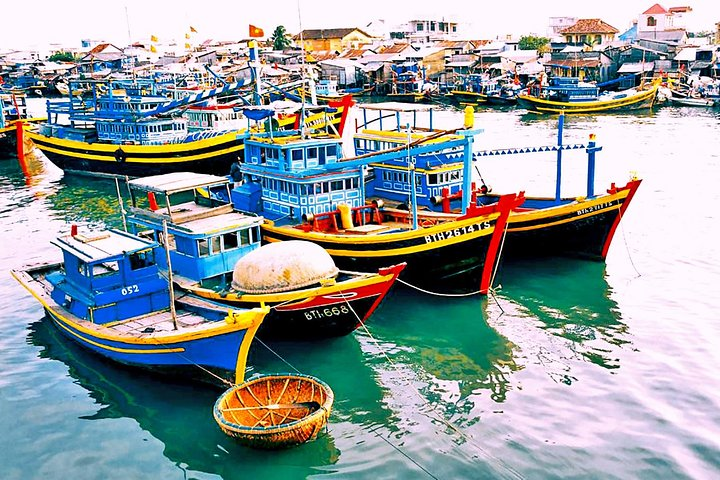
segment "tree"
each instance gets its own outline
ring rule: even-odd
[[[545,37],[529,36],[523,36],[519,41],[518,48],[522,50],[536,50],[540,53],[544,53],[548,51],[549,47],[550,39]]]
[[[291,45],[291,41],[287,32],[284,26],[281,25],[276,27],[270,39],[272,43],[274,50],[284,50]]]
[[[53,54],[48,58],[48,61],[59,62],[73,62],[75,59],[72,53],[68,52],[57,52]]]

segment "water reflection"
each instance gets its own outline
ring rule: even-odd
[[[514,353],[515,345],[488,325],[485,318],[486,299],[477,297],[444,298],[421,294],[407,289],[394,292],[398,298],[384,306],[368,325],[369,333],[359,333],[358,337],[367,356],[385,383],[396,384],[392,389],[394,394],[405,397],[401,403],[418,403],[418,398],[409,398],[419,392],[423,400],[440,408],[448,420],[458,415],[466,416],[485,397],[491,400],[491,404],[505,402],[512,387],[511,374],[524,368],[515,361]]]
[[[552,259],[526,260],[515,262],[504,262],[497,278],[502,287],[498,293],[498,298],[514,306],[509,314],[536,321],[536,325],[556,336],[568,340],[572,352],[606,369],[619,369],[619,361],[614,353],[617,348],[624,348],[631,345],[630,335],[617,304],[612,298],[612,290],[605,277],[605,264],[575,259],[554,258]]]
[[[98,410],[92,415],[81,417],[81,420],[93,420],[132,418],[146,431],[164,444],[164,455],[178,465],[185,465],[186,469],[219,475],[223,478],[247,478],[252,475],[266,477],[271,470],[270,478],[303,477],[317,473],[317,469],[336,463],[340,455],[331,434],[322,434],[314,441],[296,448],[279,452],[265,452],[245,448],[221,432],[212,418],[211,408],[221,391],[205,385],[170,382],[140,371],[106,363],[103,359],[79,347],[61,335],[45,318],[30,325],[28,339],[31,344],[42,347],[39,356],[63,362],[68,368],[68,375],[98,403]],[[129,444],[128,450],[143,449],[139,438],[137,444]],[[281,473],[285,468],[287,476]]]

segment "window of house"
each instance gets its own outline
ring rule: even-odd
[[[657,21],[654,16],[650,16],[647,20],[647,26],[653,27],[657,25]]]

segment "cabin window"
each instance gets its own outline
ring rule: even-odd
[[[291,159],[294,161],[299,161],[303,160],[303,150],[301,149],[295,149],[291,150]]]
[[[209,254],[209,249],[208,240],[206,239],[202,239],[198,240],[198,248],[199,256],[201,257],[208,256]]]
[[[307,158],[308,160],[312,160],[317,159],[318,154],[318,150],[317,147],[309,147],[307,150]]]
[[[337,155],[337,146],[335,145],[330,145],[326,147],[327,149],[327,157],[336,157]]]
[[[119,266],[117,260],[112,262],[106,262],[94,264],[92,266],[92,273],[93,277],[97,278],[109,276],[114,274],[119,271]]]
[[[437,185],[438,183],[438,175],[436,174],[429,174],[427,179],[428,185]]]
[[[130,266],[132,270],[136,270],[154,265],[155,262],[153,252],[152,250],[143,251],[134,253],[129,256]]]
[[[233,232],[222,235],[223,245],[223,250],[225,251],[235,249],[239,247],[238,237],[237,232]]]
[[[212,237],[208,240],[210,240],[211,250],[211,255],[219,253],[221,250],[221,240],[220,236],[215,236],[217,237]]]
[[[340,191],[344,190],[344,184],[343,180],[337,180],[331,182],[331,191]]]

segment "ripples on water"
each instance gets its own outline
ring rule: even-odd
[[[76,347],[43,322],[42,309],[6,274],[0,280],[0,302],[5,326],[0,333],[0,419],[3,478],[249,478],[304,478],[317,475],[351,478],[715,478],[720,472],[720,426],[717,291],[720,275],[717,235],[719,110],[663,108],[652,114],[567,117],[565,143],[584,143],[593,132],[604,149],[598,156],[596,191],[637,172],[644,180],[618,231],[606,265],[566,259],[503,263],[496,279],[502,286],[489,298],[437,298],[397,287],[366,327],[352,336],[315,343],[280,342],[254,345],[250,361],[258,372],[297,370],[320,377],[331,385],[337,395],[328,434],[307,445],[280,453],[245,450],[220,432],[211,417],[211,407],[219,392],[203,386],[170,383],[110,364]],[[67,177],[41,158],[34,158],[22,169],[12,160],[0,160],[0,219],[3,229],[2,265],[7,269],[57,254],[47,242],[72,224],[121,226],[114,182]],[[483,110],[476,114],[476,125],[485,128],[475,147],[483,149],[555,143],[557,120],[511,111]],[[552,190],[554,158],[530,156],[510,165],[506,156],[478,162],[481,175],[496,191],[524,189],[530,194]],[[586,161],[583,152],[564,155],[564,194],[583,195]],[[442,112],[438,117],[450,126],[461,120],[459,114]]]

